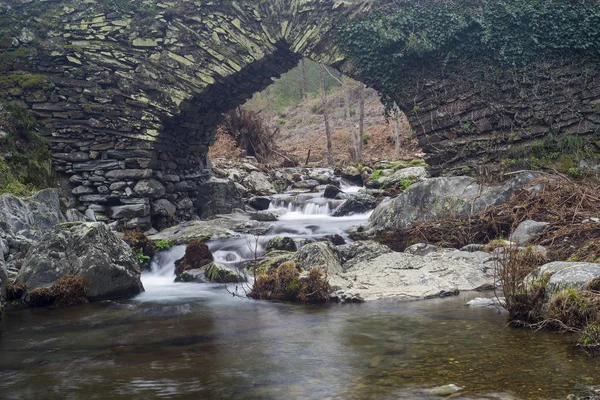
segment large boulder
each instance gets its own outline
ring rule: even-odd
[[[568,288],[579,290],[583,290],[586,283],[600,277],[600,264],[581,262],[562,262],[558,261],[549,263],[542,266],[532,275],[534,279],[541,279],[550,274],[546,287],[546,296],[550,297],[552,294]]]
[[[338,251],[334,245],[327,241],[325,242],[310,243],[304,246],[295,254],[292,260],[300,270],[309,270],[314,267],[324,270],[330,274],[343,272],[342,265],[342,260]]]
[[[502,186],[489,186],[481,185],[470,177],[444,177],[428,179],[422,182],[414,184],[403,193],[393,200],[387,203],[383,203],[377,207],[371,216],[368,223],[369,228],[378,231],[401,230],[411,227],[415,221],[433,220],[450,216],[465,215],[481,211],[489,206],[503,204],[519,189],[531,183],[538,176],[533,173],[521,173]]]
[[[207,218],[219,214],[227,214],[232,213],[235,208],[243,208],[244,204],[240,193],[232,181],[225,179],[212,178],[201,184],[199,188],[198,203],[200,204],[199,209],[199,214],[201,218]]]
[[[520,223],[515,230],[509,237],[509,241],[514,243],[519,246],[524,246],[530,243],[539,237],[544,231],[549,224],[550,223],[544,222],[539,222],[531,220],[527,220]]]
[[[440,251],[424,256],[391,252],[383,254],[373,259],[363,261],[355,264],[342,273],[328,277],[333,291],[332,296],[344,301],[366,301],[387,298],[412,299],[421,299],[435,297],[442,297],[457,294],[461,291],[493,287],[493,269],[494,259],[489,254],[481,252],[470,253],[459,251]]]
[[[46,189],[37,193],[30,197],[22,199],[9,194],[4,194],[0,196],[0,229],[5,231],[6,233],[31,238],[38,237],[43,230],[50,228],[65,220],[60,210],[60,201],[57,192],[51,189]]]
[[[87,279],[87,296],[90,301],[131,297],[138,294],[144,290],[140,280],[141,270],[137,260],[129,246],[115,235],[105,223],[89,222],[78,222],[61,224],[45,232],[40,239],[33,244],[26,256],[23,266],[16,279],[17,284],[26,285],[28,291],[42,287],[50,287],[65,275],[81,276]]]
[[[243,179],[243,185],[249,189],[255,194],[260,195],[268,195],[277,193],[275,189],[269,179],[268,175],[256,171],[252,171],[248,176]]]
[[[377,202],[376,198],[368,194],[358,193],[348,199],[337,208],[332,214],[335,217],[348,216],[348,215],[364,213],[369,211],[375,208]]]

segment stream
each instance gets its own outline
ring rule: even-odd
[[[407,302],[387,300],[361,304],[333,304],[314,306],[250,300],[234,296],[219,284],[173,283],[174,262],[183,256],[186,246],[176,246],[154,257],[151,271],[141,275],[145,292],[133,299],[99,303],[54,310],[32,309],[6,312],[0,326],[0,399],[101,399],[105,398],[252,399],[389,399],[439,398],[426,393],[428,388],[452,383],[462,387],[462,398],[497,398],[542,399],[563,398],[590,385],[600,385],[600,359],[593,359],[573,348],[571,336],[506,327],[505,316],[494,309],[464,307],[465,302],[481,294],[464,293],[452,298]],[[260,240],[257,247],[261,253],[267,240],[276,235],[290,236],[299,242],[332,234],[346,236],[347,229],[365,222],[369,214],[335,218],[329,214],[340,202],[327,200],[317,193],[296,196],[280,195],[274,197],[271,210],[282,214],[269,233],[261,239],[245,236],[209,242],[216,261],[232,266],[252,256],[253,240]],[[347,194],[359,188],[345,187]]]

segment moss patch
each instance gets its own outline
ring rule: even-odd
[[[9,193],[20,196],[27,195],[51,185],[53,181],[51,156],[44,139],[36,133],[36,119],[25,110],[17,106],[8,105],[0,113],[0,128],[7,136],[0,140],[0,193]]]

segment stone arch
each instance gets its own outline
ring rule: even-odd
[[[210,2],[194,0],[173,0],[160,3],[137,3],[118,10],[106,6],[103,0],[83,3],[75,0],[55,0],[3,7],[7,17],[0,18],[0,27],[7,27],[0,50],[5,61],[2,72],[12,77],[18,88],[21,77],[34,78],[38,84],[18,90],[2,90],[0,95],[31,110],[46,129],[56,170],[68,180],[81,211],[91,207],[101,219],[123,221],[128,228],[149,226],[153,214],[185,218],[193,214],[199,185],[208,178],[207,153],[223,113],[243,103],[256,92],[266,88],[274,78],[293,68],[302,56],[338,66],[344,62],[330,36],[336,20],[347,17],[359,8],[331,0],[277,0],[258,2]]]

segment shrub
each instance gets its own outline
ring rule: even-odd
[[[496,275],[500,282],[505,299],[505,307],[509,312],[508,317],[511,322],[520,323],[538,323],[543,317],[543,308],[545,297],[545,286],[547,282],[547,277],[542,277],[542,279],[535,281],[525,278],[548,260],[540,251],[533,247],[529,246],[524,250],[520,251],[505,247],[500,259],[496,264]]]
[[[323,302],[329,300],[329,291],[330,287],[324,272],[317,268],[312,268],[306,276],[301,276],[297,268],[295,262],[283,262],[278,268],[269,270],[266,274],[262,274],[258,276],[248,297],[264,300],[281,300],[305,302]]]

